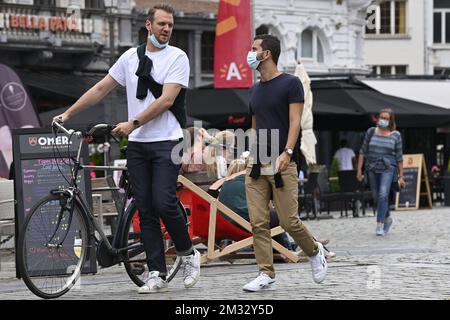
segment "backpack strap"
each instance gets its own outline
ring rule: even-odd
[[[367,134],[367,153],[369,153],[370,143],[371,140],[375,132],[376,127],[372,127],[368,129]]]

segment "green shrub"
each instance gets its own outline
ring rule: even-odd
[[[330,173],[330,177],[338,177],[339,165],[339,161],[335,158],[333,158],[331,165]],[[338,180],[331,180],[330,183],[330,191],[333,192],[339,192],[339,184]]]

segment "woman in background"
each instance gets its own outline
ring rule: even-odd
[[[185,140],[188,144],[187,147],[187,152],[184,153],[181,161],[181,165],[180,174],[188,173],[205,172],[207,171],[207,164],[205,160],[208,154],[208,148],[205,146],[212,141],[215,137],[210,136],[204,128],[190,127],[185,130]]]
[[[393,182],[397,181],[397,174],[399,186],[403,188],[405,185],[403,174],[403,160],[402,141],[400,132],[396,130],[395,115],[391,109],[382,109],[379,114],[379,119],[376,127],[369,128],[366,133],[363,144],[361,148],[358,160],[357,177],[358,181],[363,181],[364,177],[362,171],[363,163],[365,159],[365,174],[369,181],[370,188],[377,207],[377,219],[376,236],[383,236],[388,233],[393,222],[392,218],[389,211],[389,196],[391,188]]]

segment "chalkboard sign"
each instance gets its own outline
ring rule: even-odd
[[[406,184],[405,188],[400,189],[399,196],[398,205],[397,203],[397,208],[416,208],[418,204],[417,202],[418,198],[417,195],[418,189],[418,185],[419,173],[419,168],[415,167],[411,167],[407,168],[404,168],[404,179]]]
[[[418,209],[420,205],[420,201],[421,197],[426,197],[429,209],[432,207],[432,203],[431,194],[425,162],[423,154],[416,154],[412,155],[403,155],[403,168],[404,178],[406,186],[400,190],[397,195],[395,208],[398,210],[405,210]]]
[[[70,180],[70,168],[71,160],[67,157],[69,151],[71,157],[75,157],[78,150],[79,142],[78,138],[72,137],[71,141],[65,136],[55,137],[50,129],[32,128],[34,129],[19,129],[13,130],[13,148],[15,177],[14,181],[15,197],[17,201],[15,208],[16,234],[16,244],[24,222],[32,207],[41,199],[49,195],[50,190],[67,187]],[[89,172],[80,171],[77,181],[79,186],[90,206],[92,201]],[[82,273],[96,273],[96,263],[95,250],[90,250]],[[77,225],[73,223],[64,244],[75,246]],[[33,261],[39,261],[41,253],[31,248],[27,248],[28,258]],[[29,263],[34,267],[39,266],[40,270],[29,270],[30,274],[37,272],[41,273],[46,270],[46,265],[35,263]],[[86,144],[82,151],[82,159],[88,159],[88,150]],[[58,146],[62,157],[56,152],[56,160],[54,152],[54,145]],[[58,211],[59,206],[56,205],[45,209]],[[76,254],[76,251],[68,253],[67,259]],[[56,272],[62,274],[71,270],[57,270]],[[20,277],[19,270],[16,277]],[[16,249],[16,260],[18,251]],[[62,266],[67,264],[61,262]]]

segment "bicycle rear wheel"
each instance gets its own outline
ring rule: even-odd
[[[136,245],[136,248],[127,251],[124,263],[127,273],[133,282],[140,287],[144,285],[149,272],[148,268],[146,255],[142,241],[140,229],[136,224],[133,225],[133,219],[135,222],[138,215],[137,207],[133,201],[127,209],[127,219],[125,231],[124,240],[122,247]],[[181,257],[166,252],[166,259],[167,272],[166,281],[169,282],[173,279],[179,270],[182,264]],[[182,203],[178,201],[177,208],[180,214],[182,214],[187,224],[187,215]],[[167,251],[169,241],[165,240],[164,242],[166,251]]]
[[[28,288],[37,296],[47,299],[56,298],[66,293],[75,284],[79,277],[86,257],[88,242],[88,234],[87,225],[81,210],[75,200],[69,201],[67,196],[62,195],[50,195],[44,198],[35,205],[26,219],[18,240],[18,265],[20,274]]]

